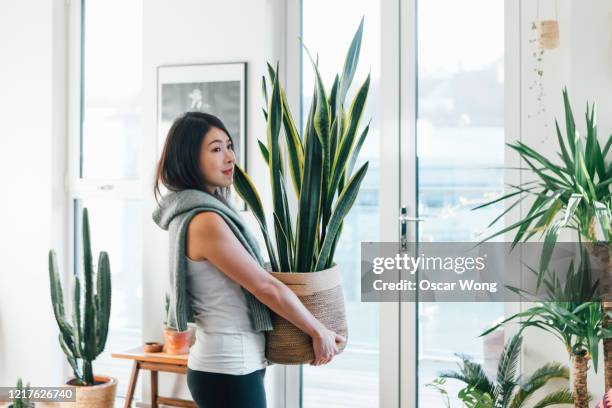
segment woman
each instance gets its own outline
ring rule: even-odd
[[[346,341],[343,337],[329,330],[306,309],[294,293],[260,266],[257,245],[254,253],[249,252],[227,220],[216,211],[198,211],[198,207],[188,207],[194,212],[185,223],[184,254],[186,266],[186,289],[196,324],[196,341],[189,353],[187,380],[190,392],[200,408],[262,408],[266,406],[264,379],[267,362],[265,358],[265,334],[255,329],[253,316],[259,304],[267,314],[265,305],[311,336],[315,357],[311,365],[327,364],[338,352],[338,343]],[[215,116],[199,112],[188,112],[176,120],[169,131],[157,169],[154,194],[160,195],[160,184],[175,194],[187,193],[200,198],[215,197],[224,209],[239,217],[228,202],[235,161],[232,138],[223,123]],[[174,217],[184,216],[187,207],[175,204],[180,198],[161,201],[156,220],[165,229]],[[170,229],[170,240],[183,243],[179,234]],[[247,301],[250,296],[256,302],[255,306]]]

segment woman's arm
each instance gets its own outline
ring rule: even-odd
[[[328,363],[338,351],[336,343],[346,341],[343,337],[328,329],[312,315],[295,294],[285,285],[261,267],[258,263],[246,250],[219,214],[212,212],[202,212],[193,217],[188,228],[186,254],[191,260],[208,260],[229,277],[250,292],[260,301],[281,316],[312,337],[315,354],[315,359],[311,364],[316,365]]]

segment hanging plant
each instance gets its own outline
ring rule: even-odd
[[[540,1],[538,0],[536,7],[536,18],[531,25],[532,36],[530,37],[529,42],[533,47],[532,55],[534,62],[533,70],[534,72],[534,77],[529,89],[535,92],[537,103],[537,109],[535,114],[528,114],[528,118],[536,117],[545,113],[546,109],[544,102],[544,57],[546,50],[552,50],[558,48],[560,43],[560,32],[558,18],[558,7],[557,0],[555,0],[555,19],[540,20]],[[547,121],[544,121],[544,128],[548,127]]]

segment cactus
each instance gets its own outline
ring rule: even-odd
[[[51,296],[55,318],[61,331],[58,336],[60,345],[74,373],[76,385],[94,385],[94,377],[92,369],[92,363],[100,353],[104,350],[107,338],[111,306],[111,275],[108,255],[105,251],[100,252],[97,266],[98,270],[95,276],[93,271],[88,210],[84,207],[83,214],[83,254],[84,294],[82,291],[79,276],[75,274],[73,278],[73,296],[72,300],[73,310],[71,322],[66,318],[60,277],[56,254],[54,250],[49,250],[49,271]],[[83,303],[81,299],[82,294],[84,298]]]
[[[22,379],[20,377],[17,382],[16,390],[18,391],[19,398],[12,400],[11,408],[29,408],[30,404],[29,398],[24,395],[27,395],[30,388],[30,384],[29,381],[24,390]]]

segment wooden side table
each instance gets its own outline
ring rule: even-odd
[[[158,395],[158,372],[169,372],[183,374],[187,374],[187,363],[188,355],[172,355],[164,352],[152,353],[145,353],[142,346],[119,353],[112,353],[111,356],[115,358],[134,360],[130,381],[124,407],[130,408],[140,370],[149,370],[151,379],[151,408],[157,408],[161,404],[177,407],[184,407],[197,408],[195,402],[187,400],[175,398],[162,397]]]

